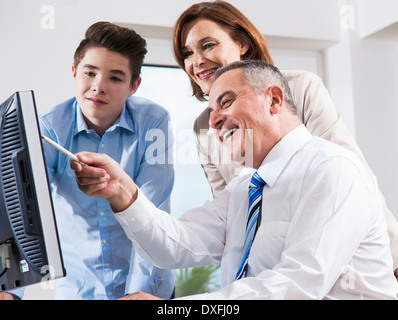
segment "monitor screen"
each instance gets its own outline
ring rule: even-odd
[[[0,198],[0,292],[6,291],[36,283],[63,277],[65,273],[60,248],[56,223],[47,174],[33,91],[15,92],[9,99],[0,105],[1,128],[0,133],[0,153],[1,157],[0,180],[1,185]]]

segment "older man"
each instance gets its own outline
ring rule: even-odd
[[[210,299],[395,299],[398,289],[392,271],[392,262],[382,205],[375,178],[370,170],[350,152],[320,138],[312,137],[297,117],[289,89],[278,69],[260,61],[240,61],[217,70],[217,78],[210,92],[209,106],[212,110],[210,124],[222,143],[228,147],[232,158],[239,157],[250,159],[252,168],[229,183],[223,192],[200,208],[191,210],[178,220],[156,208],[116,163],[104,155],[84,153],[78,154],[79,158],[91,166],[84,168],[77,163],[72,163],[81,189],[89,195],[102,197],[108,199],[119,222],[142,256],[156,265],[165,268],[180,268],[221,263],[222,290],[187,298]],[[129,298],[149,298],[144,294],[137,294]]]

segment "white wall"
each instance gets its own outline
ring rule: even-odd
[[[352,104],[351,113],[355,121],[355,135],[358,143],[366,159],[378,178],[379,185],[386,199],[388,206],[395,216],[398,217],[398,199],[396,195],[398,190],[398,169],[396,165],[398,158],[398,130],[397,126],[398,118],[398,69],[398,1],[392,0],[347,0],[341,1],[341,6],[351,6],[355,13],[352,26],[346,24],[339,42],[325,51],[325,58],[330,90],[337,107]]]
[[[398,131],[397,126],[398,114],[398,36],[398,1],[393,0],[230,0],[251,19],[266,37],[272,53],[281,67],[296,68],[304,65],[315,70],[324,80],[347,127],[356,138],[368,162],[375,172],[390,209],[398,218],[398,199],[396,195],[398,188],[398,169],[396,165],[398,158]],[[0,101],[4,100],[16,90],[34,89],[40,112],[72,96],[74,91],[71,73],[71,66],[73,53],[88,26],[99,20],[106,20],[135,26],[140,33],[149,38],[149,52],[146,61],[153,63],[174,64],[170,48],[169,37],[171,29],[179,14],[195,1],[189,0],[112,0],[0,0]],[[54,9],[54,29],[44,29],[52,24],[45,11],[40,12],[46,4]],[[348,17],[345,10],[347,5],[354,9],[352,17]]]
[[[39,108],[43,110],[74,94],[70,73],[73,53],[88,26],[97,21],[102,20],[131,24],[171,29],[179,14],[189,6],[198,1],[186,0],[174,0],[170,1],[158,0],[115,0],[111,2],[106,0],[0,0],[0,41],[2,45],[0,65],[1,74],[0,83],[0,97],[1,101],[8,97],[13,91],[31,89],[36,91]],[[263,33],[267,35],[269,44],[279,48],[293,45],[300,49],[324,48],[329,44],[339,40],[338,22],[335,17],[338,12],[337,0],[282,0],[274,1],[244,0],[230,1],[239,8],[252,19]],[[40,11],[47,5],[54,7],[54,29],[43,29],[48,23],[46,11]],[[172,55],[166,53],[169,57],[167,61],[173,63]]]
[[[369,38],[359,38],[355,33],[351,36],[352,54],[353,93],[355,105],[356,129],[357,140],[370,166],[376,174],[381,189],[387,201],[389,207],[397,218],[398,210],[397,194],[398,190],[398,102],[398,42],[393,42]]]
[[[357,7],[358,11],[358,28],[359,34],[361,38],[367,37],[373,34],[379,33],[383,33],[384,36],[388,37],[386,31],[391,30],[390,28],[398,24],[398,12],[397,7],[398,5],[396,0],[360,0]],[[395,32],[395,40],[398,39],[398,34]],[[397,30],[396,28],[393,30]]]

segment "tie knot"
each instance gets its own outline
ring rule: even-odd
[[[263,188],[266,183],[265,182],[259,175],[257,171],[253,174],[250,184],[249,188]]]

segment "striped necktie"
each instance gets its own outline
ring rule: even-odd
[[[246,276],[247,269],[248,259],[253,241],[259,225],[261,221],[261,208],[262,190],[265,184],[263,180],[256,171],[253,175],[249,187],[249,197],[248,216],[246,228],[246,234],[242,259],[235,279],[237,280],[241,278]]]

